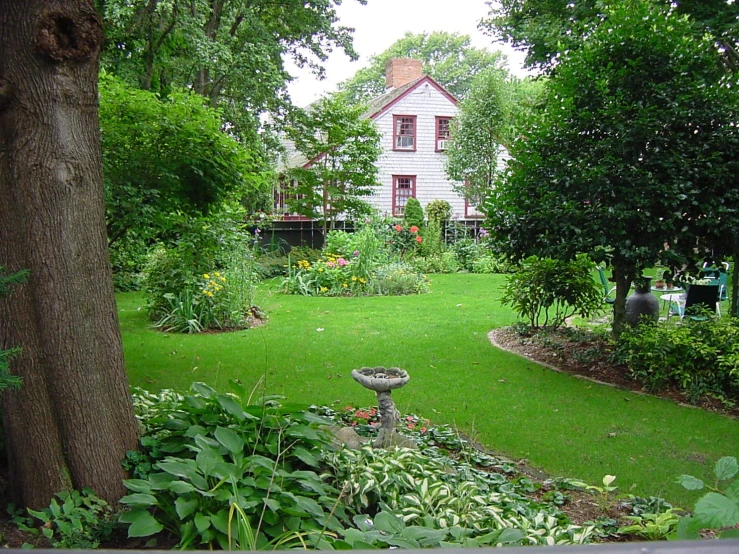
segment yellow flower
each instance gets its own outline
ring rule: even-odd
[[[320,292],[326,292],[328,290],[327,287],[321,287]]]
[[[205,273],[207,274],[203,274],[203,278],[206,279],[210,279],[210,278],[209,274]]]
[[[208,293],[207,289],[203,289],[202,292],[206,294]]]
[[[347,283],[343,283],[342,287],[343,286],[344,287],[348,287],[348,284]]]
[[[216,286],[217,284],[214,280],[210,280],[208,284],[211,286]]]
[[[320,269],[317,271],[322,272],[325,270],[323,268],[318,268]]]
[[[362,278],[359,279],[360,283],[364,284],[366,283],[366,279]]]
[[[215,272],[214,274],[216,277],[220,277],[220,273],[219,272]]]
[[[208,291],[206,292],[207,296],[212,297],[214,296],[212,292]]]
[[[352,276],[352,281],[357,281],[357,277],[356,276]]]
[[[226,282],[226,278],[224,277],[220,277],[220,279],[222,282]]]

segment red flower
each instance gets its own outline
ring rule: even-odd
[[[410,227],[410,232],[414,234],[418,233],[419,229],[417,226],[414,225]]]
[[[399,225],[397,223],[394,227],[394,229],[398,232],[400,232],[404,229]]]
[[[421,433],[425,433],[427,432],[427,428],[426,427],[422,427],[420,430]]]
[[[414,429],[415,425],[413,423],[409,423],[411,424],[408,424],[408,428],[410,429]]]
[[[415,239],[417,243],[421,244],[423,240],[421,236],[419,235],[417,235]]]

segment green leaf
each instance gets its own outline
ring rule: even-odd
[[[180,497],[175,500],[175,508],[178,515],[180,519],[184,520],[197,509],[198,505],[198,500],[195,498],[190,498]]]
[[[235,453],[243,452],[245,441],[235,432],[231,429],[218,426],[214,434],[214,435],[218,442],[228,449],[230,452]]]
[[[285,435],[292,437],[299,438],[303,438],[315,441],[320,440],[320,437],[316,430],[306,425],[295,425],[290,427],[285,431]]]
[[[142,479],[129,479],[123,481],[124,486],[128,489],[134,492],[147,493],[151,492],[152,489],[149,481]]]
[[[295,499],[297,505],[302,509],[307,512],[316,516],[322,516],[324,512],[320,505],[316,501],[311,498],[300,496],[296,496]]]
[[[510,544],[518,542],[525,537],[525,533],[521,529],[507,528],[503,529],[497,539],[497,544]]]
[[[308,466],[318,468],[320,464],[318,459],[313,453],[302,447],[297,447],[293,449],[292,454]]]
[[[211,523],[210,517],[201,513],[195,514],[194,521],[195,525],[199,533],[203,533],[207,529],[210,527]]]
[[[699,490],[703,489],[705,485],[703,481],[699,479],[689,475],[681,475],[677,478],[676,482],[682,485],[685,489],[690,490]]]
[[[166,488],[176,494],[184,494],[196,490],[194,486],[188,482],[176,480],[171,482]]]
[[[121,515],[120,521],[124,523],[130,523],[128,531],[128,537],[146,537],[157,533],[163,530],[164,526],[155,519],[148,511],[141,509],[135,509]]]
[[[123,504],[135,505],[140,507],[153,506],[157,504],[157,500],[155,496],[145,493],[135,493],[123,497],[119,500]]]
[[[206,398],[211,398],[216,396],[217,392],[212,388],[204,383],[200,382],[195,382],[191,384],[191,389],[196,393]]]
[[[721,494],[713,492],[709,492],[699,500],[696,504],[694,512],[695,517],[703,527],[717,528],[733,526],[739,523],[739,504],[735,501]]]
[[[280,502],[274,499],[270,498],[264,498],[264,503],[271,511],[276,512],[280,509],[281,505]]]
[[[399,534],[405,528],[405,524],[402,519],[389,512],[382,511],[375,516],[374,521],[374,527],[381,531]]]
[[[210,477],[217,463],[221,463],[224,461],[222,456],[217,452],[209,448],[208,449],[204,449],[199,452],[196,457],[196,462],[198,467],[205,477]]]
[[[217,396],[218,401],[225,411],[237,418],[240,422],[246,419],[245,413],[239,402],[230,396],[221,394]]]
[[[207,431],[205,428],[199,425],[193,425],[188,428],[185,434],[186,437],[193,438],[200,435],[204,435]]]
[[[696,540],[700,538],[700,529],[701,527],[698,521],[692,516],[686,516],[679,519],[675,533],[675,538],[678,540]]]
[[[223,509],[215,514],[211,514],[210,518],[213,526],[219,531],[224,534],[228,533],[228,509]]]
[[[739,480],[736,480],[729,485],[724,491],[724,495],[734,501],[739,503]]]
[[[726,456],[728,457],[723,457],[716,462],[714,469],[714,473],[718,480],[725,480],[731,478],[739,472],[739,465],[736,458]]]

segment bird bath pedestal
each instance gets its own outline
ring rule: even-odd
[[[399,419],[399,415],[391,396],[391,391],[405,385],[410,378],[407,372],[398,368],[386,368],[379,366],[374,368],[364,367],[352,371],[352,377],[365,388],[375,391],[377,395],[381,424],[377,438],[373,444],[374,448],[386,448],[392,444],[396,424]]]

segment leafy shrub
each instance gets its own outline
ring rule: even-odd
[[[288,275],[283,282],[283,290],[289,294],[298,294],[308,296],[345,296],[365,294],[369,291],[368,278],[359,275],[361,267],[358,259],[359,255],[347,258],[327,254],[320,259],[313,263],[303,259],[293,262]]]
[[[678,479],[678,483],[688,490],[701,490],[705,488],[712,489],[697,501],[692,516],[687,516],[681,519],[677,526],[676,538],[683,540],[701,538],[700,531],[704,529],[712,529],[719,538],[725,538],[734,539],[739,538],[739,480],[735,479],[739,471],[739,464],[735,457],[726,456],[718,460],[714,467],[715,486],[706,486],[702,480],[689,475],[681,475]],[[735,480],[719,489],[719,483],[731,480]]]
[[[511,272],[511,264],[501,255],[499,255],[487,250],[472,261],[472,273],[483,274],[506,273]]]
[[[481,246],[473,238],[467,237],[459,239],[452,243],[452,248],[457,258],[459,264],[461,268],[467,271],[472,271],[474,262],[480,255]]]
[[[352,234],[342,230],[331,230],[326,237],[323,250],[324,252],[338,256],[350,256],[354,249]]]
[[[279,251],[264,253],[257,256],[255,266],[255,270],[261,279],[266,279],[278,276],[286,275],[289,261],[288,256]]]
[[[424,257],[417,257],[410,260],[412,267],[418,271],[424,273],[454,273],[458,271],[460,267],[454,252],[449,251],[445,251],[438,254]]]
[[[310,533],[339,532],[350,522],[344,508],[338,503],[339,491],[323,481],[315,471],[320,469],[323,453],[331,449],[331,438],[322,428],[331,421],[309,412],[276,404],[268,399],[260,405],[249,405],[250,394],[239,382],[231,382],[233,394],[220,394],[203,383],[193,383],[191,395],[184,396],[168,391],[155,395],[139,389],[134,392],[134,404],[145,431],[141,441],[141,453],[131,453],[128,461],[139,478],[123,481],[131,493],[120,501],[131,509],[120,518],[129,525],[129,536],[148,536],[166,529],[179,539],[178,547],[185,549],[197,547],[254,550],[268,545],[288,547]]]
[[[415,226],[421,229],[424,227],[424,211],[419,201],[414,197],[409,197],[406,203],[403,216],[404,222],[407,227]]]
[[[575,260],[565,261],[532,256],[522,261],[514,273],[507,279],[502,300],[503,304],[511,306],[520,317],[526,319],[531,327],[549,326],[556,328],[562,325],[567,318],[577,313],[584,317],[590,317],[602,309],[602,295],[591,274],[593,263],[584,255],[579,255]]]
[[[42,534],[46,537],[54,548],[73,549],[86,549],[97,548],[101,542],[108,539],[114,531],[117,521],[109,504],[97,496],[92,489],[84,488],[81,492],[76,490],[58,492],[52,500],[48,508],[41,510],[28,509],[28,513],[34,518],[42,523],[40,528],[35,528],[29,520],[28,524],[18,521],[18,526],[21,530],[29,532],[35,535]]]
[[[373,292],[380,295],[399,295],[418,294],[428,291],[428,279],[421,273],[415,270],[411,265],[401,262],[396,262],[378,267],[375,271],[371,284]]]
[[[255,285],[260,278],[254,253],[252,237],[227,213],[222,217],[204,218],[185,223],[182,233],[171,247],[160,245],[152,249],[145,271],[145,289],[147,297],[147,310],[158,328],[176,332],[197,332],[208,329],[234,329],[248,327],[260,310],[253,305]]]
[[[414,255],[419,251],[420,245],[424,242],[421,233],[421,227],[416,225],[410,226],[405,226],[398,223],[391,226],[392,230],[386,240],[386,244],[392,254],[402,258],[407,256]]]
[[[613,360],[626,366],[630,375],[644,385],[648,390],[659,391],[673,385],[686,392],[689,400],[694,402],[704,394],[711,394],[728,399],[737,397],[739,393],[739,321],[732,318],[723,319],[711,318],[702,321],[685,320],[680,324],[669,322],[656,326],[639,326],[625,330],[618,339],[613,355]]]
[[[433,222],[437,223],[440,229],[443,229],[445,223],[446,223],[451,219],[452,209],[451,205],[445,200],[436,199],[428,203],[426,207],[426,215],[429,223]]]
[[[423,241],[421,244],[421,253],[425,256],[439,256],[444,250],[443,238],[442,236],[443,228],[441,223],[437,221],[430,221],[426,227],[422,232]]]

